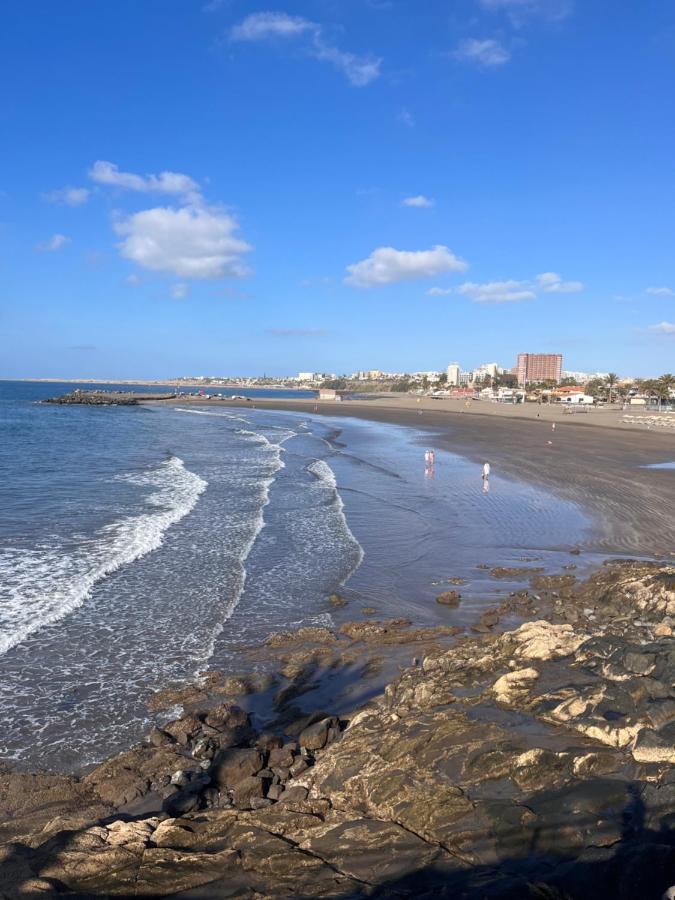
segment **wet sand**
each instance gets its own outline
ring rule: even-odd
[[[591,548],[600,552],[645,555],[675,555],[675,479],[672,469],[651,469],[646,466],[675,460],[675,428],[660,430],[622,423],[621,410],[600,410],[585,414],[565,415],[560,407],[543,405],[508,406],[474,401],[468,408],[462,400],[436,400],[397,395],[345,401],[341,403],[307,400],[257,399],[253,402],[194,400],[190,403],[315,413],[325,416],[352,417],[433,430],[436,444],[482,464],[489,459],[492,469],[550,489],[558,495],[581,505],[596,523],[597,536]]]

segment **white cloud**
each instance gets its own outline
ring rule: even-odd
[[[404,107],[399,110],[397,116],[397,120],[402,124],[408,127],[412,128],[415,124],[415,120],[411,112],[405,107]]]
[[[426,291],[427,296],[445,296],[450,295],[453,291],[453,289],[449,287],[448,288],[434,287]]]
[[[375,249],[368,258],[346,267],[349,274],[344,280],[347,284],[357,287],[367,288],[405,281],[431,277],[447,272],[460,272],[466,270],[468,264],[454,255],[446,246],[436,245],[432,249],[423,251],[400,251],[388,246]]]
[[[511,53],[499,42],[493,39],[485,39],[481,40],[470,38],[461,41],[454,54],[455,58],[461,61],[474,63],[484,67],[494,67],[507,63],[511,57]]]
[[[41,243],[36,246],[36,249],[41,252],[54,252],[61,249],[71,241],[69,237],[56,233],[46,241]]]
[[[517,26],[521,25],[526,18],[537,16],[555,21],[563,19],[571,12],[572,4],[571,0],[478,0],[480,6],[488,10],[498,12],[502,11],[508,14],[513,24]]]
[[[364,86],[379,77],[382,59],[371,56],[360,56],[340,49],[324,40],[322,26],[300,16],[292,16],[283,12],[257,12],[249,15],[231,29],[229,38],[234,41],[249,42],[279,39],[290,39],[305,36],[311,38],[307,51],[315,59],[332,64],[344,74],[353,86]]]
[[[483,283],[466,282],[458,288],[459,292],[471,298],[472,301],[482,303],[496,303],[517,302],[535,299],[536,295],[527,281],[508,280]]]
[[[320,26],[300,16],[291,16],[282,12],[257,12],[249,15],[240,23],[232,28],[230,34],[231,39],[235,41],[255,41],[278,37],[283,38],[294,37],[308,31],[317,31]]]
[[[227,277],[242,277],[249,273],[241,258],[251,247],[235,235],[239,225],[233,217],[217,208],[195,207],[160,207],[142,211],[116,221],[114,225],[115,231],[125,239],[118,245],[122,256],[149,270],[173,274],[179,277],[203,280]]]
[[[135,273],[130,273],[125,279],[125,283],[130,286],[134,287],[138,286],[141,282],[141,278]]]
[[[675,296],[675,291],[669,287],[665,286],[659,287],[650,287],[646,289],[646,293],[657,296],[666,296],[670,297]]]
[[[171,295],[173,299],[184,299],[188,295],[189,289],[187,284],[183,283],[177,283],[172,286],[171,291]]]
[[[407,207],[428,208],[435,205],[434,199],[421,195],[417,195],[402,199],[402,205]]]
[[[42,198],[48,202],[75,207],[85,204],[88,200],[90,195],[90,189],[67,186],[64,188],[41,194]]]
[[[316,35],[313,42],[313,48],[310,52],[317,60],[329,62],[342,71],[352,85],[362,87],[379,77],[382,59],[374,57],[361,57],[349,52],[342,51],[335,47],[325,43]]]
[[[188,175],[167,171],[162,172],[158,175],[151,174],[144,176],[133,173],[120,171],[116,164],[100,160],[95,162],[89,171],[89,177],[96,183],[144,193],[158,193],[179,196],[190,202],[199,202],[201,198],[199,184]]]
[[[560,275],[554,272],[547,272],[536,275],[536,280],[541,290],[551,293],[575,293],[583,290],[584,284],[579,281],[563,281]]]
[[[653,333],[668,335],[675,335],[675,323],[671,323],[666,321],[662,321],[661,323],[649,327],[648,330]]]

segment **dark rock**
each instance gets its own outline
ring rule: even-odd
[[[227,702],[209,710],[205,718],[206,724],[217,729],[221,729],[226,726],[232,729],[250,727],[250,720],[248,714],[236,704]]]
[[[167,724],[164,729],[176,742],[182,746],[186,746],[200,731],[202,727],[202,721],[194,715],[188,715]]]
[[[339,722],[336,717],[328,717],[305,728],[299,736],[299,740],[300,746],[312,750],[318,750],[323,748],[327,744],[329,737],[329,730],[333,727],[338,726]]]
[[[268,733],[263,733],[257,738],[256,745],[261,751],[273,751],[283,746],[283,740],[280,736]]]
[[[276,801],[281,797],[285,789],[283,785],[277,784],[272,784],[267,790],[267,798]]]
[[[233,788],[240,783],[243,779],[255,776],[264,766],[263,756],[258,749],[227,749],[217,754],[209,771],[210,776],[219,787]]]
[[[157,727],[153,727],[148,736],[148,742],[155,747],[160,747],[174,742],[174,738],[167,732]]]
[[[292,766],[294,759],[294,752],[287,746],[271,750],[269,754],[268,764],[272,769],[283,768],[289,768]]]
[[[237,809],[248,809],[253,808],[251,801],[255,798],[264,800],[266,791],[270,785],[266,785],[264,780],[252,776],[248,776],[241,779],[236,785],[234,789],[232,798],[234,804]]]
[[[461,600],[461,596],[460,592],[453,590],[440,593],[436,598],[436,603],[453,608],[457,608],[459,605]]]
[[[307,788],[299,785],[294,786],[290,786],[285,789],[280,799],[280,802],[287,803],[300,803],[306,800],[309,792]]]

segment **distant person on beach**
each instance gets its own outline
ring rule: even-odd
[[[484,481],[489,479],[490,473],[490,466],[489,462],[485,462],[482,469],[482,478]]]
[[[556,427],[556,423],[554,421],[552,424],[552,431],[555,431]]]

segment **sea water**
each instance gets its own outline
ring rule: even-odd
[[[103,407],[43,405],[35,401],[66,390],[66,386],[0,383],[0,757],[25,767],[67,770],[96,761],[139,740],[152,721],[146,703],[153,690],[192,678],[210,668],[233,672],[246,671],[241,647],[259,645],[271,632],[308,625],[333,627],[372,608],[377,616],[406,616],[422,624],[467,624],[505,588],[482,567],[497,565],[538,566],[554,572],[570,561],[569,548],[582,541],[590,523],[579,509],[540,490],[493,473],[487,493],[478,466],[454,454],[437,451],[433,472],[424,466],[424,450],[434,437],[422,431],[349,419],[332,417],[221,406],[196,407],[187,402],[169,406]],[[441,609],[433,599],[453,578],[462,578],[464,601],[458,611]],[[336,611],[327,598],[337,589],[350,601],[347,609]]]

